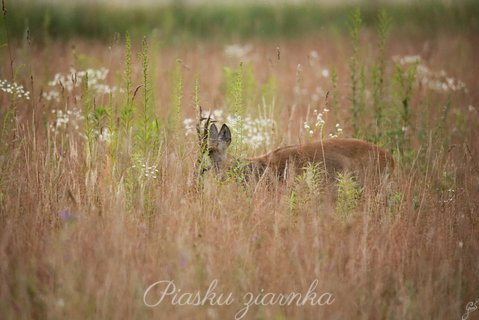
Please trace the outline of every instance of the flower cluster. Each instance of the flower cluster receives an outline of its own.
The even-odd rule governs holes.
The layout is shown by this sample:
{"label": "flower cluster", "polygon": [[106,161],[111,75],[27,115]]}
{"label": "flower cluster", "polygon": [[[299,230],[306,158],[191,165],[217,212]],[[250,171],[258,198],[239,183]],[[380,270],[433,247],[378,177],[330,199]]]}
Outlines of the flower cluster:
{"label": "flower cluster", "polygon": [[59,92],[55,90],[50,90],[52,91],[43,92],[42,96],[48,101],[52,101],[53,100],[59,102],[60,100],[60,94]]}
{"label": "flower cluster", "polygon": [[55,121],[49,125],[52,132],[57,133],[60,131],[64,131],[68,127],[69,123],[74,130],[78,130],[80,123],[84,118],[79,109],[75,108],[71,110],[65,110],[67,111],[59,110],[54,110],[50,111],[55,115]]}
{"label": "flower cluster", "polygon": [[26,90],[23,86],[18,84],[14,82],[10,83],[6,80],[0,80],[0,90],[8,94],[10,94],[18,98],[24,98],[27,100],[31,99],[30,98],[30,92]]}
{"label": "flower cluster", "polygon": [[394,61],[402,66],[414,65],[415,63],[417,66],[417,75],[418,79],[422,85],[432,90],[441,92],[460,91],[468,92],[468,90],[465,83],[462,81],[449,76],[444,70],[437,72],[430,69],[423,63],[421,57],[418,55],[413,55],[409,56],[400,57],[396,56],[392,58]]}
{"label": "flower cluster", "polygon": [[[224,113],[222,109],[212,110],[212,113],[204,113],[201,117],[210,117],[214,121],[227,123],[233,135],[237,140],[249,145],[254,149],[269,145],[271,143],[272,133],[275,127],[275,123],[273,119],[265,118],[255,118],[250,115],[248,115],[243,118],[237,115],[228,115],[224,118]],[[194,120],[190,118],[186,118],[183,122],[186,135],[195,134],[195,129]]]}
{"label": "flower cluster", "polygon": [[[322,112],[317,112],[319,111],[315,109],[313,113],[315,117],[314,121],[305,121],[304,124],[304,128],[312,137],[318,130],[322,136],[322,131],[326,122],[324,118],[326,117],[330,110],[326,108],[324,108]],[[330,139],[331,138],[336,138],[342,135],[343,133],[343,129],[341,128],[339,123],[336,123],[335,128],[335,132],[329,134]]]}
{"label": "flower cluster", "polygon": [[133,165],[132,168],[136,168],[140,170],[142,176],[146,178],[149,178],[156,179],[159,171],[156,165],[151,165],[151,167],[148,163],[141,160],[136,160],[136,164]]}
{"label": "flower cluster", "polygon": [[226,121],[229,125],[233,135],[242,138],[243,143],[247,144],[254,148],[258,148],[264,146],[268,146],[271,142],[271,133],[274,129],[275,124],[273,119],[265,118],[252,118],[249,114],[243,119],[239,116],[228,115]]}
{"label": "flower cluster", "polygon": [[335,138],[340,137],[343,133],[343,129],[341,128],[339,123],[336,123],[335,130],[335,132],[334,133],[330,133],[329,136],[331,138]]}
{"label": "flower cluster", "polygon": [[117,92],[123,92],[123,90],[115,86],[110,86],[102,82],[108,77],[109,70],[105,68],[95,69],[89,69],[78,71],[71,67],[69,73],[65,74],[59,73],[55,74],[53,80],[49,81],[48,85],[53,88],[49,91],[43,92],[43,97],[49,101],[53,100],[59,102],[60,98],[60,93],[56,90],[60,87],[65,89],[70,93],[76,88],[80,87],[86,77],[88,78],[88,86],[95,94],[113,94]]}
{"label": "flower cluster", "polygon": [[313,122],[307,122],[309,121],[304,122],[304,130],[305,128],[312,137],[316,131],[317,130],[322,131],[323,127],[324,127],[325,121],[322,116],[326,114],[329,112],[329,109],[325,108],[324,107],[323,112],[319,112],[315,108],[314,112],[315,116],[315,121]]}

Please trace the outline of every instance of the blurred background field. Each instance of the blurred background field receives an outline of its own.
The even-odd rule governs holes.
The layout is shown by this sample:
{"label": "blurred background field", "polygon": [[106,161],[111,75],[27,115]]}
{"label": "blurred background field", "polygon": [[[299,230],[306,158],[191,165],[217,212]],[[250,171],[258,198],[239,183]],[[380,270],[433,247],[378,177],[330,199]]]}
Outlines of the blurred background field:
{"label": "blurred background field", "polygon": [[347,16],[357,2],[361,7],[365,26],[373,26],[379,9],[383,9],[388,11],[396,28],[408,33],[475,32],[479,31],[479,2],[465,1],[368,1],[353,2],[343,1],[327,3],[312,1],[303,1],[298,4],[290,1],[269,2],[201,1],[193,4],[183,1],[174,1],[162,4],[152,0],[148,5],[119,4],[114,1],[89,2],[61,1],[9,1],[10,11],[7,18],[11,37],[19,39],[23,37],[27,28],[33,37],[38,40],[50,37],[63,40],[78,36],[90,39],[106,40],[129,31],[135,37],[156,32],[161,41],[170,42],[192,40],[245,39],[298,38],[323,32],[347,33]]}
{"label": "blurred background field", "polygon": [[[244,319],[458,319],[465,314],[467,303],[479,299],[479,142],[479,77],[479,5],[477,1],[280,1],[134,1],[2,1],[0,34],[0,319],[232,319],[241,306],[175,306],[166,301],[154,309],[142,303],[146,287],[159,280],[173,280],[182,291],[204,292],[213,279],[218,279],[220,292],[233,292],[238,299],[246,292],[306,292],[313,279],[319,279],[318,292],[333,292],[336,300],[330,307],[254,306]],[[362,189],[353,179],[338,178],[335,200],[315,167],[307,167],[302,175],[269,185],[241,182],[241,174],[233,170],[221,181],[211,173],[196,180],[199,149],[195,126],[199,106],[233,129],[233,157],[255,156],[283,146],[337,136],[361,138],[380,145],[392,154],[397,165],[389,183],[378,186],[378,193]]]}

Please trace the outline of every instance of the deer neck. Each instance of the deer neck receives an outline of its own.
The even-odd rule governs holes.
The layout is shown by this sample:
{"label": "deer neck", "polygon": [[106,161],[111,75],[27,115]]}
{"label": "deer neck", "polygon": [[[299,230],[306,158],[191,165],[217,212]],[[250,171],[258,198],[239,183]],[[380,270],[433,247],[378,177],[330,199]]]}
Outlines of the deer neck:
{"label": "deer neck", "polygon": [[228,157],[226,153],[215,150],[212,150],[209,155],[211,160],[212,165],[217,171],[226,167],[228,162]]}

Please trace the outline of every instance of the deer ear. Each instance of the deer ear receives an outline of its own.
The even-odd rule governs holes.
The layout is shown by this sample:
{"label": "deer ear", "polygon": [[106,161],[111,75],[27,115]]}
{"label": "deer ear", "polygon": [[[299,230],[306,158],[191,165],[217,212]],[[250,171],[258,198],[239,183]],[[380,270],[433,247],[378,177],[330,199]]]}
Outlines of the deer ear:
{"label": "deer ear", "polygon": [[217,140],[218,138],[218,130],[215,124],[213,124],[215,123],[211,124],[209,131],[209,139],[212,140]]}
{"label": "deer ear", "polygon": [[219,133],[219,140],[225,143],[228,147],[232,140],[231,133],[229,127],[225,124],[223,124]]}

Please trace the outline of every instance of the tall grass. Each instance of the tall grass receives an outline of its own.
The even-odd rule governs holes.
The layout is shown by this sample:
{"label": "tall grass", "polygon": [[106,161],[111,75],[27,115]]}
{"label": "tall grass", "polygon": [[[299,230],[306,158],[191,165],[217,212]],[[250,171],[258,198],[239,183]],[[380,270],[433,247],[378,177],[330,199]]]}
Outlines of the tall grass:
{"label": "tall grass", "polygon": [[[354,118],[351,107],[351,80],[350,58],[310,41],[281,41],[282,58],[273,69],[267,60],[279,44],[253,42],[254,57],[247,64],[225,57],[221,45],[159,47],[160,64],[150,53],[151,43],[145,40],[139,47],[127,35],[124,45],[114,45],[108,51],[104,44],[77,41],[76,51],[90,58],[91,68],[100,68],[111,55],[126,59],[114,59],[106,83],[124,89],[104,94],[84,77],[82,85],[68,92],[66,85],[58,100],[36,95],[34,110],[25,98],[15,98],[16,117],[9,116],[13,95],[0,90],[2,136],[0,163],[0,312],[3,319],[33,318],[48,319],[185,318],[232,319],[241,306],[243,294],[305,292],[316,278],[319,282],[317,292],[333,292],[336,301],[328,306],[252,306],[246,318],[282,319],[359,318],[441,319],[462,317],[468,302],[477,300],[479,281],[477,275],[479,187],[477,94],[472,91],[436,91],[419,79],[425,64],[432,70],[442,67],[472,88],[478,85],[473,65],[479,49],[469,34],[452,37],[445,33],[435,38],[433,55],[411,65],[392,61],[392,55],[402,56],[420,52],[426,39],[413,40],[409,34],[392,30],[387,42],[383,31],[371,42],[365,42],[358,30],[355,55],[365,70],[355,66],[358,102],[364,99],[364,111]],[[353,136],[356,130],[372,140],[381,132],[381,143],[392,151],[397,161],[397,171],[374,192],[360,188],[346,176],[338,181],[339,188],[331,190],[323,184],[321,168],[313,166],[285,183],[239,182],[235,178],[218,181],[212,173],[204,175],[201,188],[195,188],[195,163],[199,148],[196,135],[185,135],[181,117],[194,116],[195,108],[183,107],[192,96],[194,107],[214,108],[225,105],[237,114],[268,112],[276,124],[271,149],[298,135],[308,114],[307,106],[316,106],[311,93],[319,85],[333,92],[333,110],[338,119],[354,119],[344,123],[344,136]],[[166,300],[154,309],[143,304],[144,290],[158,280],[173,280],[181,292],[204,292],[214,279],[218,280],[217,292],[232,292],[237,300],[230,306],[177,306]],[[66,72],[74,60],[62,43],[46,48],[31,46],[35,92],[47,92],[54,72]],[[302,67],[299,82],[295,73],[298,63],[314,49],[321,51],[321,63],[335,67],[334,78],[318,78],[314,68]],[[78,106],[84,116],[76,129],[71,119],[63,126],[49,127],[59,121],[55,110],[71,111]],[[8,51],[2,47],[0,65],[1,77],[27,85],[29,76],[10,77]],[[341,36],[325,42],[337,41],[338,51],[350,52],[350,40]],[[19,54],[12,65],[16,69],[29,61]],[[245,145],[244,154],[253,156],[254,146]],[[325,133],[336,124],[326,117]],[[101,135],[103,128],[108,127],[112,141]],[[380,59],[366,53],[379,49]],[[451,42],[465,51],[449,50]],[[55,56],[57,64],[44,65]],[[174,80],[156,83],[152,79],[170,79]],[[228,66],[234,75],[224,72]],[[256,83],[253,91],[248,83]]]}

